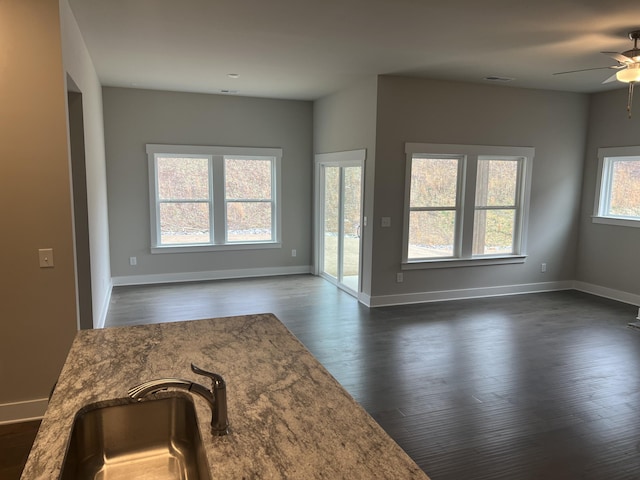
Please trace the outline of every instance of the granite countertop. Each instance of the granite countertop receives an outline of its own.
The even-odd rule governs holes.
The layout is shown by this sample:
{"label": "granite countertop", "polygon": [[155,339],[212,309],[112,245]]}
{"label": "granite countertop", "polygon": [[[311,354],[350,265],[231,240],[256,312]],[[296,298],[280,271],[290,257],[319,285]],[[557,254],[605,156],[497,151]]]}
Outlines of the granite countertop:
{"label": "granite countertop", "polygon": [[190,363],[223,376],[227,384],[228,410],[231,434],[217,438],[209,434],[210,410],[205,401],[194,395],[199,424],[213,478],[236,479],[317,479],[323,478],[376,479],[429,479],[424,473],[319,363],[273,314],[261,314],[161,324],[79,331],[75,339],[50,402],[22,476],[23,480],[58,478],[76,411],[95,402],[126,397],[128,388],[141,382],[164,377],[178,377],[208,385],[207,381],[191,372]]}

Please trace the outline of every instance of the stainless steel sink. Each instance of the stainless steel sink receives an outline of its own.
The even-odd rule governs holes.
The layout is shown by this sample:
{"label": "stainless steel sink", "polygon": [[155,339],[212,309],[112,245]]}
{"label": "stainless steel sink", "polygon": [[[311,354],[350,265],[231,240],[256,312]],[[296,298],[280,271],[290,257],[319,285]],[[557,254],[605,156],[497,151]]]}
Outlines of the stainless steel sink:
{"label": "stainless steel sink", "polygon": [[208,466],[193,402],[188,395],[177,394],[136,402],[128,402],[116,405],[102,406],[98,404],[84,408],[76,416],[60,479],[65,480],[117,480],[121,479],[186,480],[211,480]]}

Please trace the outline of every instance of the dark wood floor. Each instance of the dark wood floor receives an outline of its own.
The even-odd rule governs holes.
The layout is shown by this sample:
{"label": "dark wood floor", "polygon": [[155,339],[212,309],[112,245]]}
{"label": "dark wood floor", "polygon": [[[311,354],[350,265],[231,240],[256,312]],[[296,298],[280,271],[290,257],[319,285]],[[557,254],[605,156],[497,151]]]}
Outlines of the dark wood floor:
{"label": "dark wood floor", "polygon": [[14,424],[0,425],[0,479],[5,480],[18,480],[20,477],[40,424],[40,420]]}
{"label": "dark wood floor", "polygon": [[636,317],[636,307],[572,291],[368,309],[317,276],[296,276],[180,284],[114,288],[107,320],[107,327],[263,312],[274,312],[319,360],[434,480],[499,479],[515,480],[638,479],[640,475],[640,333],[626,325]]}
{"label": "dark wood floor", "polygon": [[433,480],[488,479],[640,479],[640,332],[626,326],[636,318],[636,307],[573,291],[569,291],[369,309],[318,277],[298,276],[157,286],[115,288],[107,322],[111,326],[263,312],[274,312],[353,396],[408,453]]}

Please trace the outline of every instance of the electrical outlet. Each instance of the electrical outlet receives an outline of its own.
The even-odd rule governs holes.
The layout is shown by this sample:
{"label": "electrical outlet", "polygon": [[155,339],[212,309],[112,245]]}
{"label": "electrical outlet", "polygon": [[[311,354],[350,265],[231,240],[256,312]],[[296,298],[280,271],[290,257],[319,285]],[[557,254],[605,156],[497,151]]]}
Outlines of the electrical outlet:
{"label": "electrical outlet", "polygon": [[129,259],[130,266],[136,266],[137,264],[137,257],[133,256],[129,258]]}
{"label": "electrical outlet", "polygon": [[381,217],[381,227],[387,228],[391,226],[391,217]]}
{"label": "electrical outlet", "polygon": [[396,275],[396,279],[397,283],[402,283],[403,281],[403,272],[398,272]]}
{"label": "electrical outlet", "polygon": [[541,272],[544,273],[547,271],[547,264],[545,263],[541,263]]}
{"label": "electrical outlet", "polygon": [[296,249],[292,249],[291,254],[292,257],[296,257],[297,256],[297,252]]}

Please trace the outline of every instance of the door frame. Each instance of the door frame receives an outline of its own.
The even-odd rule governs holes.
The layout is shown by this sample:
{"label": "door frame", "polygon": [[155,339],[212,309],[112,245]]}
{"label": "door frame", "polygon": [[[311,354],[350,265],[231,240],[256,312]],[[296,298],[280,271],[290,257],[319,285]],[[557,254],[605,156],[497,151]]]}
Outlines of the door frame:
{"label": "door frame", "polygon": [[[358,298],[362,290],[362,267],[363,257],[362,253],[364,229],[364,205],[365,169],[366,149],[353,150],[318,154],[314,155],[314,218],[313,225],[314,251],[313,274],[324,278],[343,290]],[[323,210],[324,187],[322,171],[322,166],[336,166],[340,167],[357,166],[361,167],[360,212],[360,222],[361,226],[359,240],[358,286],[355,292],[340,282],[322,274],[321,263],[324,250],[324,241]]]}

